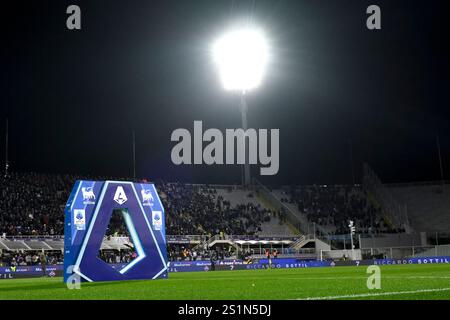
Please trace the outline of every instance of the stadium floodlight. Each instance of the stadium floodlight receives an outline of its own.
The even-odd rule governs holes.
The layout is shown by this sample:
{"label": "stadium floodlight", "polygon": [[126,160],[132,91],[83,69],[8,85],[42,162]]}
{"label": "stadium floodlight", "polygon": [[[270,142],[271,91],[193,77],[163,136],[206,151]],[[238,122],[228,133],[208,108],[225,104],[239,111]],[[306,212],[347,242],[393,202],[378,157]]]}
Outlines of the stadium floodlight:
{"label": "stadium floodlight", "polygon": [[[261,30],[249,26],[241,28],[234,29],[226,33],[215,42],[212,49],[213,59],[217,65],[222,84],[225,90],[240,92],[241,95],[240,108],[241,106],[242,130],[247,131],[247,105],[245,99],[246,92],[256,88],[261,84],[265,71],[268,60],[268,49],[265,37]],[[251,182],[249,160],[248,146],[244,141],[245,155],[245,163],[243,166],[243,186],[249,186]]]}
{"label": "stadium floodlight", "polygon": [[248,27],[243,29],[233,30],[225,34],[214,43],[213,52],[214,62],[217,64],[222,83],[226,90],[232,90],[244,92],[256,88],[261,84],[268,58],[268,50],[265,38],[263,34],[260,30]]}

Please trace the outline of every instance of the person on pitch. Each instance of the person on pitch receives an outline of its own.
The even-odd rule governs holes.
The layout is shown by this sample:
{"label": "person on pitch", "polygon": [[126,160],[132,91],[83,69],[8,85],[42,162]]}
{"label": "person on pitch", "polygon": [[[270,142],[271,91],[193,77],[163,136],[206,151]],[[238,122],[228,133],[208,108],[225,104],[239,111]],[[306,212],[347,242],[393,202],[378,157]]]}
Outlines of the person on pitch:
{"label": "person on pitch", "polygon": [[271,250],[267,249],[265,251],[266,260],[267,258],[268,262],[269,270],[272,266],[272,261],[270,251]]}

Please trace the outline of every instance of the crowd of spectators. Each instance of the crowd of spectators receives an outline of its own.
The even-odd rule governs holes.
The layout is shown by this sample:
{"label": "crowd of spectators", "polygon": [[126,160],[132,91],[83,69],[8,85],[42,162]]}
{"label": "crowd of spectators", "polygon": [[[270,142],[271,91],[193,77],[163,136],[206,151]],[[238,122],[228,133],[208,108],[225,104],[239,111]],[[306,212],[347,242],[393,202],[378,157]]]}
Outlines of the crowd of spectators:
{"label": "crowd of spectators", "polygon": [[230,245],[216,245],[214,249],[198,247],[190,247],[186,244],[171,244],[167,246],[168,253],[168,257],[170,261],[187,261],[208,260],[212,257],[218,260],[222,259],[221,260],[234,257],[236,254],[236,250]]}
{"label": "crowd of spectators", "polygon": [[394,228],[383,216],[381,208],[377,205],[375,201],[370,201],[369,195],[359,186],[337,186],[316,185],[312,186],[293,187],[285,190],[285,196],[280,201],[295,205],[302,214],[306,215],[308,221],[329,228],[330,233],[339,234],[345,234],[349,232],[348,224],[350,220],[354,221],[357,233],[389,233],[402,232],[402,230]]}
{"label": "crowd of spectators", "polygon": [[135,259],[137,257],[137,253],[133,250],[102,250],[99,254],[100,259],[101,259],[107,263],[111,264],[128,263]]}
{"label": "crowd of spectators", "polygon": [[0,253],[0,266],[39,266],[43,264],[50,265],[63,264],[63,256],[62,252],[58,251],[46,251],[45,254],[39,251],[32,251],[14,252],[4,251]]}
{"label": "crowd of spectators", "polygon": [[59,235],[64,233],[64,207],[70,191],[70,187],[76,178],[65,175],[52,175],[29,173],[12,173],[7,177],[1,176],[0,181],[0,235],[6,234],[7,236],[24,235]]}
{"label": "crowd of spectators", "polygon": [[269,221],[275,213],[259,205],[252,203],[243,204],[232,206],[230,202],[217,195],[217,190],[208,186],[190,185],[179,183],[162,183],[158,184],[158,189],[166,211],[166,233],[176,235],[190,234],[195,235],[217,235],[221,233],[229,234],[250,235],[257,234],[261,229],[261,224]]}
{"label": "crowd of spectators", "polygon": [[[270,220],[275,213],[253,203],[244,204],[233,206],[221,197],[214,188],[206,186],[197,186],[180,183],[172,183],[160,182],[156,185],[166,211],[166,234],[177,235],[193,234],[198,235],[215,235],[220,233],[253,235],[261,231],[261,224]],[[82,177],[67,175],[53,175],[30,173],[11,173],[8,177],[0,176],[0,236],[41,235],[60,235],[64,233],[64,208],[72,188],[77,179],[89,179],[89,177]],[[113,232],[124,233],[123,223],[118,223],[118,229]],[[104,180],[104,176],[95,180]]]}

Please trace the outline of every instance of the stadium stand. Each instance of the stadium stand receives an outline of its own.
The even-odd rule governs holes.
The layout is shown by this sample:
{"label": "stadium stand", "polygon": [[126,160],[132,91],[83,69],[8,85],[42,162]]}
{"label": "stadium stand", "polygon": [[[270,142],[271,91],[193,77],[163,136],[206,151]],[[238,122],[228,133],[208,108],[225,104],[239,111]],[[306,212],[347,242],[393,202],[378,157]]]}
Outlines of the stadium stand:
{"label": "stadium stand", "polygon": [[[252,195],[247,192],[228,186],[221,186],[191,185],[179,183],[161,183],[156,184],[167,213],[167,220],[166,229],[167,234],[198,234],[211,236],[222,233],[227,234],[244,234],[255,235],[263,232],[262,227],[268,228],[272,228],[274,223],[270,223],[272,219],[279,223],[280,213],[269,209],[265,207]],[[285,228],[280,231],[284,234],[289,231]]]}
{"label": "stadium stand", "polygon": [[386,185],[396,199],[407,207],[407,211],[409,222],[412,228],[417,231],[436,232],[445,232],[450,230],[450,185],[443,185],[439,182],[429,182],[431,183],[403,184]]}
{"label": "stadium stand", "polygon": [[63,213],[71,185],[75,179],[74,177],[59,175],[50,175],[30,173],[13,173],[6,177],[0,177],[0,196],[2,200],[0,203],[0,235],[4,234],[12,236],[17,235],[57,235],[63,234],[64,224]]}
{"label": "stadium stand", "polygon": [[384,184],[372,168],[366,163],[363,166],[363,187],[372,203],[375,203],[377,207],[382,213],[384,219],[391,228],[395,226],[407,232],[411,232],[412,230],[410,226],[407,211],[407,207],[399,202],[392,193],[390,189]]}
{"label": "stadium stand", "polygon": [[[205,240],[215,235],[238,234],[244,235],[271,234],[290,234],[290,230],[283,224],[281,213],[268,209],[252,194],[235,187],[223,186],[189,185],[190,184],[158,182],[157,187],[167,213],[166,234],[175,236],[180,235],[188,237],[187,244],[179,246],[179,241],[169,242],[172,249],[172,257],[176,259],[182,257],[187,258],[187,251],[194,245],[203,244]],[[53,175],[30,173],[12,173],[7,177],[1,177],[0,192],[0,237],[0,249],[11,252],[38,250],[62,250],[63,244],[62,239],[55,236],[63,235],[64,207],[76,179],[96,179],[91,177],[84,177],[65,175]],[[115,259],[110,252],[124,252],[130,249],[130,245],[115,243],[106,237],[101,250],[110,253],[105,259]],[[117,239],[126,234],[123,222],[113,215],[107,235]],[[207,236],[202,241],[194,241],[188,234]],[[209,254],[199,248],[196,253],[199,257]],[[120,180],[111,177],[96,177],[97,180],[109,179]],[[49,235],[48,239],[36,238]]]}
{"label": "stadium stand", "polygon": [[[393,224],[386,212],[390,207],[377,204],[379,198],[370,193],[372,189],[360,185],[348,186],[331,186],[323,185],[282,187],[277,189],[270,189],[258,183],[252,191],[244,190],[238,186],[218,185],[196,185],[195,184],[155,182],[166,211],[166,231],[170,260],[187,260],[208,259],[214,255],[220,258],[256,258],[265,256],[263,252],[276,250],[282,256],[295,256],[304,259],[317,259],[322,251],[327,252],[333,249],[349,249],[348,220],[354,220],[360,241],[354,240],[365,256],[410,256],[448,249],[433,245],[444,244],[436,237],[434,242],[422,234],[407,234],[401,226]],[[43,252],[57,263],[62,262],[64,207],[76,179],[104,180],[108,179],[121,180],[113,177],[83,177],[67,175],[52,175],[32,173],[12,173],[6,178],[0,177],[0,264],[17,265],[31,263]],[[415,226],[422,226],[425,232],[450,230],[448,214],[450,207],[450,199],[445,196],[450,190],[448,186],[426,185],[383,185],[384,194],[389,190],[389,204],[407,203],[410,222]],[[102,244],[100,257],[109,262],[127,262],[133,259],[133,246],[128,239],[123,221],[113,218]],[[332,245],[337,242],[333,239],[344,240],[343,245]]]}
{"label": "stadium stand", "polygon": [[314,185],[312,186],[305,186],[287,187],[273,190],[273,193],[299,215],[306,217],[308,223],[314,223],[321,227],[322,233],[329,234],[344,234],[348,232],[348,221],[351,220],[355,221],[356,229],[358,233],[363,233],[367,234],[372,233],[393,233],[402,231],[389,226],[383,218],[380,210],[369,201],[367,195],[361,186],[338,186]]}
{"label": "stadium stand", "polygon": [[[254,192],[251,192],[237,188],[238,187],[231,188],[228,186],[224,186],[221,188],[217,188],[217,196],[222,199],[229,202],[232,207],[237,206],[241,206],[250,203],[252,203],[261,208],[264,208],[265,206],[264,202],[259,199]],[[267,217],[263,221],[260,226],[260,230],[258,230],[258,235],[276,235],[293,236],[294,232],[287,226],[285,222],[285,218],[280,211],[273,210],[267,210]]]}
{"label": "stadium stand", "polygon": [[[214,235],[222,232],[228,234],[257,234],[262,231],[262,225],[270,229],[278,220],[277,212],[273,212],[260,204],[253,198],[243,197],[242,190],[231,190],[218,194],[216,187],[160,182],[157,187],[167,212],[167,234],[178,235],[194,234],[199,235]],[[2,200],[0,204],[0,235],[10,236],[25,235],[63,235],[64,207],[74,182],[81,177],[65,175],[50,175],[30,173],[13,173],[7,178],[1,176],[0,193]],[[272,218],[276,222],[270,224]]]}

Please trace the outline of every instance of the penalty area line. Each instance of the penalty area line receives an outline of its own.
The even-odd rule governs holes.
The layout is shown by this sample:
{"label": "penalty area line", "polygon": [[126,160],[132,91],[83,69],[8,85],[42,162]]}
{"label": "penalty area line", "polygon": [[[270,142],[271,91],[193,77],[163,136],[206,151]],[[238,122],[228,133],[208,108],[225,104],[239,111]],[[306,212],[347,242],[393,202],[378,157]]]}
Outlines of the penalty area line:
{"label": "penalty area line", "polygon": [[437,292],[450,291],[450,288],[439,288],[435,289],[423,289],[411,291],[386,292],[378,293],[355,294],[347,295],[326,296],[318,297],[299,298],[296,300],[327,300],[353,298],[361,298],[368,297],[385,296],[396,295],[413,294],[424,293]]}

